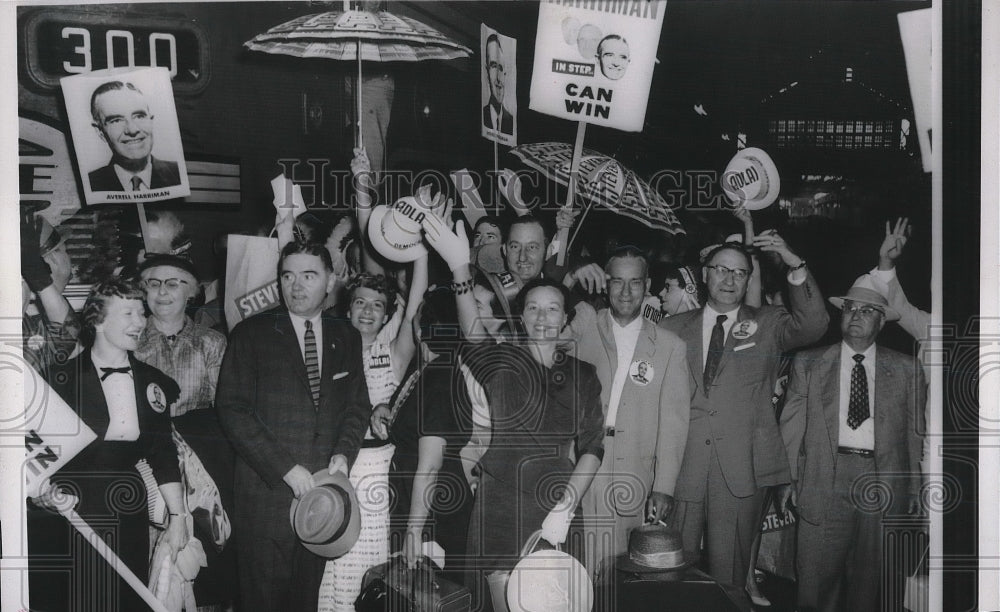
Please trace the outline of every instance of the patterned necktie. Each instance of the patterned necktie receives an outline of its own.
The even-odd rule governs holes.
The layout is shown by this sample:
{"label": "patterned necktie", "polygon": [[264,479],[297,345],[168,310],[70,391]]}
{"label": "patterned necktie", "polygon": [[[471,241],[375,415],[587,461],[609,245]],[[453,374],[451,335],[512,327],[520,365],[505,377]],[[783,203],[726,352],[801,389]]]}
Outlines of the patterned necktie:
{"label": "patterned necktie", "polygon": [[101,367],[100,369],[102,373],[100,379],[102,382],[107,379],[111,375],[116,373],[125,374],[130,374],[132,369],[128,366],[124,367],[117,368],[105,367]]}
{"label": "patterned necktie", "polygon": [[131,181],[132,191],[140,191],[143,184],[142,178],[136,175],[131,177]]}
{"label": "patterned necktie", "polygon": [[305,363],[314,407],[318,409],[319,404],[321,376],[320,374],[317,349],[315,335],[312,322],[308,320],[305,323],[306,330],[304,335],[305,355]]}
{"label": "patterned necktie", "polygon": [[724,332],[723,323],[727,320],[728,315],[723,314],[717,316],[716,324],[713,327],[709,345],[707,358],[703,378],[703,383],[705,395],[708,396],[710,387],[715,377],[723,353],[724,345]]}
{"label": "patterned necktie", "polygon": [[849,427],[853,430],[858,428],[870,415],[868,404],[868,387],[866,374],[862,363],[865,355],[857,354],[852,357],[856,364],[852,368],[848,417],[847,422]]}

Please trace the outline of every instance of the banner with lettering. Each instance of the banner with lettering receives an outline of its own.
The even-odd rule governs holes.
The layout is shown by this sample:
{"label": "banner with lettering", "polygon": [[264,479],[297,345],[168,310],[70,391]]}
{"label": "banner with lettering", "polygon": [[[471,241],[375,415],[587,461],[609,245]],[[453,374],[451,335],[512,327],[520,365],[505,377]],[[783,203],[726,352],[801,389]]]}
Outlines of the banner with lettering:
{"label": "banner with lettering", "polygon": [[159,201],[191,195],[169,72],[166,68],[115,68],[61,78],[61,83],[80,173],[80,178],[87,204],[116,204]]}
{"label": "banner with lettering", "polygon": [[20,378],[23,383],[24,410],[23,417],[23,428],[26,453],[23,468],[26,488],[25,495],[31,497],[37,496],[42,482],[51,476],[88,445],[96,439],[96,435],[32,367],[23,358],[19,349],[11,344],[5,343],[0,351],[0,388],[9,389],[15,384],[15,378]]}
{"label": "banner with lettering", "polygon": [[635,132],[642,131],[659,38],[666,7],[665,0],[544,0],[540,2],[529,108],[550,115]]}
{"label": "banner with lettering", "polygon": [[227,241],[226,296],[224,307],[225,316],[229,331],[241,321],[255,314],[269,310],[280,304],[281,296],[277,278],[277,268],[280,252],[277,238],[237,235],[229,235]]}
{"label": "banner with lettering", "polygon": [[507,146],[517,146],[516,39],[502,35],[481,23],[481,38],[482,76],[481,80],[482,124],[482,137]]}

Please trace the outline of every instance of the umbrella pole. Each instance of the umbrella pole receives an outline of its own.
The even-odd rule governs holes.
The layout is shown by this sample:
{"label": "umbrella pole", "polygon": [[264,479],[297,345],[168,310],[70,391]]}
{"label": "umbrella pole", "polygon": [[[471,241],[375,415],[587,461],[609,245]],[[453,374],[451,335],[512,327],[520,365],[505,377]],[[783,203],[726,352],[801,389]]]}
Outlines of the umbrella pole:
{"label": "umbrella pole", "polygon": [[75,529],[79,532],[142,599],[154,612],[168,612],[164,604],[159,601],[147,587],[98,535],[74,509],[59,511]]}
{"label": "umbrella pole", "polygon": [[359,148],[363,147],[362,118],[362,61],[361,57],[362,49],[362,42],[360,37],[357,42],[357,66],[358,70],[357,85],[357,134],[357,140]]}
{"label": "umbrella pole", "polygon": [[578,234],[587,215],[593,206],[593,202],[588,201],[581,216],[574,229],[574,233],[569,239],[567,246],[567,251],[570,249],[577,235]]}
{"label": "umbrella pole", "polygon": [[[577,178],[582,151],[587,122],[579,121],[577,130],[570,170],[567,193],[567,198],[564,208],[572,209],[574,204]],[[559,250],[557,254],[556,264],[560,266],[564,265],[566,255],[568,248],[569,228],[560,228],[555,239],[558,240]]]}

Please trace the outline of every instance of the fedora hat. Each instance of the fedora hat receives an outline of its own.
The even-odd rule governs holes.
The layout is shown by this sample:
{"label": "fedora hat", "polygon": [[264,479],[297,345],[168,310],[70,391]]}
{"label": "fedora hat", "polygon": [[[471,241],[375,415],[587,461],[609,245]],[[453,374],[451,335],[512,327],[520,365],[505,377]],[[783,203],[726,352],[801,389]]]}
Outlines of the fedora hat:
{"label": "fedora hat", "polygon": [[368,234],[374,249],[389,260],[402,263],[413,261],[428,253],[422,241],[422,218],[429,213],[414,197],[408,196],[399,199],[390,206],[382,205],[375,207],[372,212],[368,227]]}
{"label": "fedora hat", "polygon": [[829,297],[830,303],[834,305],[838,310],[842,308],[845,300],[869,304],[876,306],[883,310],[885,314],[886,321],[896,321],[900,319],[900,314],[888,304],[888,299],[875,286],[870,274],[865,274],[857,278],[845,296]]}
{"label": "fedora hat", "polygon": [[679,532],[662,525],[652,524],[634,528],[630,531],[628,541],[628,552],[617,556],[614,565],[619,571],[647,574],[652,573],[673,572],[686,568],[694,562],[694,556],[684,552]]}
{"label": "fedora hat", "polygon": [[721,187],[730,201],[749,210],[760,210],[770,205],[777,199],[780,189],[780,178],[775,164],[768,154],[759,148],[751,147],[738,151],[728,164],[720,179]]}
{"label": "fedora hat", "polygon": [[355,491],[347,477],[341,473],[329,474],[327,468],[313,473],[316,486],[297,499],[293,500],[290,509],[290,518],[293,530],[304,546],[318,556],[329,558],[340,557],[349,551],[357,541],[361,528],[359,508]]}

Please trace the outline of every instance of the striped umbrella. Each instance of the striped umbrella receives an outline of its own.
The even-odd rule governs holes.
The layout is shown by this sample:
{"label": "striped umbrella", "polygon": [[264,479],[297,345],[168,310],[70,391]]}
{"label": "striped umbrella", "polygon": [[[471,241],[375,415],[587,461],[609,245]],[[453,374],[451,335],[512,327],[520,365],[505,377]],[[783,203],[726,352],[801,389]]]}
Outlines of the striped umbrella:
{"label": "striped umbrella", "polygon": [[307,58],[323,58],[346,61],[358,61],[358,126],[360,139],[361,95],[361,60],[375,62],[446,60],[467,57],[473,53],[470,49],[449,39],[439,31],[412,18],[397,16],[385,11],[373,12],[358,10],[348,10],[343,10],[301,16],[274,27],[246,42],[244,46],[253,51]]}
{"label": "striped umbrella", "polygon": [[[619,214],[636,220],[653,229],[660,229],[675,235],[686,233],[674,214],[665,201],[647,182],[613,158],[585,148],[581,156],[576,184],[576,194],[585,200],[588,210],[595,202]],[[511,151],[528,166],[539,171],[546,177],[563,185],[569,186],[573,146],[565,143],[549,142],[525,144],[515,147]]]}

